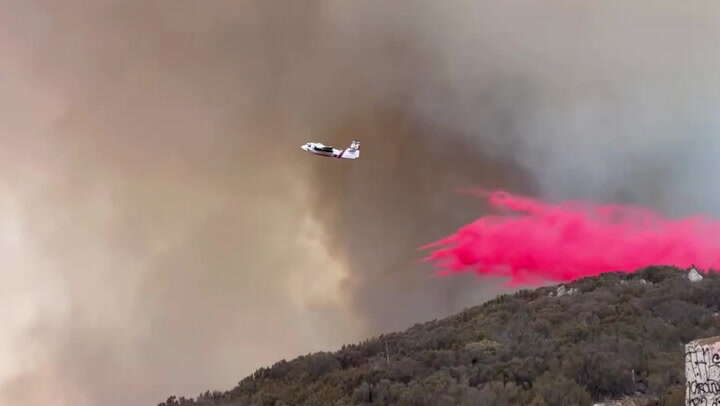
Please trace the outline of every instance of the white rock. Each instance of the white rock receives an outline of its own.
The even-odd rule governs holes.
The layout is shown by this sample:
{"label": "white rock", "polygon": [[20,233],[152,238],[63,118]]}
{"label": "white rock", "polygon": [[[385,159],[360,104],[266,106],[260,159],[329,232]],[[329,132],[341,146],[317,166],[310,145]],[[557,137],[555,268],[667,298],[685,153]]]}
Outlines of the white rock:
{"label": "white rock", "polygon": [[562,285],[557,288],[557,296],[572,295],[578,293],[578,289],[576,288],[572,288],[568,289],[563,285]]}
{"label": "white rock", "polygon": [[693,267],[689,272],[688,275],[688,279],[692,282],[697,282],[702,280],[703,278],[697,270]]}

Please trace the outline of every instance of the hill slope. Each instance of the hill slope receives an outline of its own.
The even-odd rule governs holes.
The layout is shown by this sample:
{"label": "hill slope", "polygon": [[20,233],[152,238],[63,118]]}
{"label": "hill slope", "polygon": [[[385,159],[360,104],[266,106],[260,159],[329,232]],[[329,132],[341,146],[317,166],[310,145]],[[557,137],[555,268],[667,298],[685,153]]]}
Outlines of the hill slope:
{"label": "hill slope", "polygon": [[160,405],[230,406],[291,405],[513,405],[556,406],[585,405],[629,395],[645,394],[657,398],[661,405],[684,405],[684,343],[699,337],[720,335],[720,276],[714,272],[705,275],[701,282],[689,282],[686,271],[670,267],[650,267],[631,274],[615,273],[579,280],[561,287],[548,287],[506,295],[448,318],[416,325],[404,332],[380,336],[359,344],[347,346],[335,353],[315,353],[258,370],[227,392],[208,392],[193,400],[170,398]]}

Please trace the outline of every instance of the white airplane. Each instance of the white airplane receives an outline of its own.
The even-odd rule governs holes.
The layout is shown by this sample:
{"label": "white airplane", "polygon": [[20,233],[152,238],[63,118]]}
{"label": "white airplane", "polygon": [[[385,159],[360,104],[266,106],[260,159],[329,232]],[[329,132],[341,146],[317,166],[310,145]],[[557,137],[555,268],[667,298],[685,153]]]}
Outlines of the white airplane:
{"label": "white airplane", "polygon": [[358,159],[360,155],[360,145],[359,141],[353,140],[350,146],[345,149],[339,149],[319,143],[309,142],[301,146],[301,149],[305,151],[310,152],[316,155],[334,158],[353,159]]}

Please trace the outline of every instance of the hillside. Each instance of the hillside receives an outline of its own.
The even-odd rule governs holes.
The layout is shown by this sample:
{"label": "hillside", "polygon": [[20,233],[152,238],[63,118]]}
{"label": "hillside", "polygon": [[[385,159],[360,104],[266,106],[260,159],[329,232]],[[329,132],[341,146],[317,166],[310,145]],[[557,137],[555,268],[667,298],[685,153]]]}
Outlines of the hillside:
{"label": "hillside", "polygon": [[689,282],[687,271],[669,267],[650,267],[631,274],[615,273],[579,280],[560,287],[547,287],[506,295],[448,318],[417,325],[403,332],[385,335],[344,347],[336,353],[317,353],[278,363],[269,368],[260,369],[227,392],[206,393],[193,400],[170,398],[160,405],[228,406],[365,405],[509,405],[560,406],[581,405],[643,394],[663,405],[684,405],[684,343],[699,337],[720,335],[720,277],[717,272],[707,273],[700,282]]}

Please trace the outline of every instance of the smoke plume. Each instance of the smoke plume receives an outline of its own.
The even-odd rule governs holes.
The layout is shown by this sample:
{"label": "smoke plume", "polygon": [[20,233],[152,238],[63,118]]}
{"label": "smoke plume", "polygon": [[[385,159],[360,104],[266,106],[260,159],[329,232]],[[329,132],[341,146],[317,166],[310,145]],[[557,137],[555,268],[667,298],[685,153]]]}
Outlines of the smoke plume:
{"label": "smoke plume", "polygon": [[[274,1],[0,0],[1,85],[0,156],[0,286],[4,327],[0,333],[0,404],[37,406],[155,404],[171,394],[194,395],[209,388],[229,388],[255,368],[307,352],[328,349],[371,335],[447,314],[492,297],[498,286],[466,277],[433,280],[431,267],[418,265],[416,247],[444,236],[486,211],[477,202],[452,195],[454,189],[478,185],[552,199],[589,199],[641,204],[679,214],[718,210],[720,197],[715,186],[720,55],[716,50],[720,5],[713,0],[575,3],[559,0],[415,2],[302,0]],[[362,157],[356,161],[316,159],[298,147],[309,140],[343,147],[353,139],[362,141]]]}

